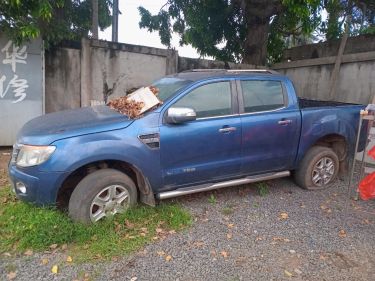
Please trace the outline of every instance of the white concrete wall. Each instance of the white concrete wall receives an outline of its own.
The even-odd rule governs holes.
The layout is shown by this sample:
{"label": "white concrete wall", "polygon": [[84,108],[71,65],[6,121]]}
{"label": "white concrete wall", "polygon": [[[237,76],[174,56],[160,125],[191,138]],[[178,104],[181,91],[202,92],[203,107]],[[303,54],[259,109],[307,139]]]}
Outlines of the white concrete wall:
{"label": "white concrete wall", "polygon": [[[364,53],[345,55],[340,70],[336,86],[335,96],[331,98],[336,101],[365,104],[371,103],[375,93],[375,52]],[[296,61],[288,63],[281,63],[273,66],[277,71],[288,76],[293,82],[298,96],[313,99],[324,100],[328,100],[329,96],[331,76],[335,61],[335,57],[328,57],[326,58],[313,59]]]}

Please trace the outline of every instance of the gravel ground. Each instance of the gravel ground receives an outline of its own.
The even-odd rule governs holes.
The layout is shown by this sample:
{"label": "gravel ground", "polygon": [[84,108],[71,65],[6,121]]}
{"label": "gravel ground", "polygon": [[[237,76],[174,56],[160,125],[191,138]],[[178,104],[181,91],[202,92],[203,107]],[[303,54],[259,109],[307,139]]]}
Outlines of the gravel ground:
{"label": "gravel ground", "polygon": [[[229,188],[218,191],[182,197],[176,200],[192,212],[194,219],[193,226],[183,232],[171,235],[164,240],[147,246],[135,254],[109,262],[99,262],[87,264],[67,264],[65,261],[67,253],[62,252],[37,254],[31,256],[9,257],[4,255],[0,257],[0,278],[7,280],[9,271],[17,272],[14,280],[186,280],[333,280],[374,280],[375,272],[375,201],[353,201],[349,199],[345,181],[337,181],[336,185],[326,190],[310,192],[298,188],[290,178],[267,181],[269,193],[264,196],[259,196],[255,185]],[[51,273],[52,264],[59,264],[59,272],[56,276]],[[49,262],[45,265],[40,261],[46,257]],[[165,260],[170,254],[171,260]],[[216,200],[211,200],[213,194]]]}

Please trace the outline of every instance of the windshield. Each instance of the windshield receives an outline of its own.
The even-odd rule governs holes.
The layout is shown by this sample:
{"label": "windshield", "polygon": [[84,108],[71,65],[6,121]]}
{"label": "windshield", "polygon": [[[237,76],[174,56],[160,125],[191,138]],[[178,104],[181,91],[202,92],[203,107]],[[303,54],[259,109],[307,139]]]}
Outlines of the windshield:
{"label": "windshield", "polygon": [[173,96],[173,94],[183,87],[191,83],[193,81],[181,79],[179,78],[167,77],[159,80],[153,83],[152,86],[153,86],[159,89],[158,98],[163,102]]}

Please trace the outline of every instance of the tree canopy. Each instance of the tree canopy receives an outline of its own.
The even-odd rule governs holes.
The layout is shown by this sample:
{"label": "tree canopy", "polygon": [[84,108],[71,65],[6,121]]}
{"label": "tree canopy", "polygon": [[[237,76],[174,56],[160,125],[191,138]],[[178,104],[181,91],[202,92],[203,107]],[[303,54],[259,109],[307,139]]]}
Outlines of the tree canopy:
{"label": "tree canopy", "polygon": [[[210,56],[222,60],[261,65],[279,60],[283,49],[288,46],[287,39],[294,38],[305,39],[309,38],[315,33],[322,38],[322,36],[331,39],[341,36],[346,15],[351,13],[353,20],[352,35],[371,31],[374,24],[374,17],[375,5],[373,0],[357,1],[341,0],[206,0],[166,0],[165,4],[155,16],[143,7],[139,7],[141,20],[139,24],[141,28],[147,28],[150,32],[158,31],[163,44],[170,47],[171,43],[172,33],[177,33],[180,38],[180,45],[190,44],[203,56]],[[327,19],[323,20],[322,15],[323,10],[328,13]]]}
{"label": "tree canopy", "polygon": [[[2,0],[0,3],[0,29],[6,33],[7,35],[18,43],[40,36],[50,44],[54,44],[66,39],[79,39],[83,36],[88,36],[91,26],[91,0]],[[99,27],[103,29],[111,25],[111,0],[99,0]]]}

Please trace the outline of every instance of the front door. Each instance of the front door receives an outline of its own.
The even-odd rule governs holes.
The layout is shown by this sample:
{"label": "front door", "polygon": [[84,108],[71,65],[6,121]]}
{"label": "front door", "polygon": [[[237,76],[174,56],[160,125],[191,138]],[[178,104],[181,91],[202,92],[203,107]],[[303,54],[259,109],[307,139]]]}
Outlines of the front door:
{"label": "front door", "polygon": [[217,81],[198,86],[187,93],[174,103],[171,107],[186,107],[194,109],[197,115],[197,120],[188,122],[181,124],[167,124],[163,123],[160,128],[160,139],[161,161],[163,173],[164,189],[173,189],[173,188],[212,182],[236,176],[240,173],[241,161],[241,120],[236,111],[234,100],[237,100],[233,85],[231,81]]}

